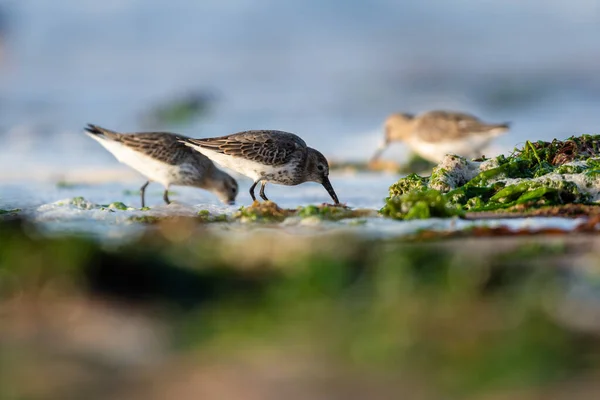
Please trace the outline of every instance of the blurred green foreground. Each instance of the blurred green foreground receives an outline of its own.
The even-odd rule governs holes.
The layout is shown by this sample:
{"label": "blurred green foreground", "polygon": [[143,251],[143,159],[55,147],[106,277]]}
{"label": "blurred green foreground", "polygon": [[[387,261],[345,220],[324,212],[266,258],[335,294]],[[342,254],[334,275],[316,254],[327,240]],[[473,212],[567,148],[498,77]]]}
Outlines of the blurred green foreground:
{"label": "blurred green foreground", "polygon": [[593,236],[552,236],[448,239],[444,240],[369,240],[351,236],[290,237],[277,231],[257,230],[253,235],[226,239],[204,234],[183,223],[154,227],[138,241],[115,246],[75,237],[44,237],[22,220],[0,223],[0,399],[443,399],[593,399],[600,390],[600,317],[597,239]]}

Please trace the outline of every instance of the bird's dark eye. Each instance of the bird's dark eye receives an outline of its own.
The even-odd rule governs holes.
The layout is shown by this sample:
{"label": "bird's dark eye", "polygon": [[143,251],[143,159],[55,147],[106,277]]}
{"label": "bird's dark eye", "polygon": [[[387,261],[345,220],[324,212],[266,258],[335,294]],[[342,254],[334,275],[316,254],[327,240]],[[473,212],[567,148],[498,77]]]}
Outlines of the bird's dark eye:
{"label": "bird's dark eye", "polygon": [[324,169],[325,168],[321,165],[318,165],[317,169],[320,171],[323,171]]}

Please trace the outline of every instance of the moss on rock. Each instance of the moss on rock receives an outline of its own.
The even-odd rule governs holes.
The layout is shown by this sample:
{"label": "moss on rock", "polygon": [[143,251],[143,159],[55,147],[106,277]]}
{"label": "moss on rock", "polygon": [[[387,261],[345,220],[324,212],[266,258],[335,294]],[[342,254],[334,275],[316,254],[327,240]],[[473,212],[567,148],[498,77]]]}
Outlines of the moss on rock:
{"label": "moss on rock", "polygon": [[[390,187],[390,193],[380,213],[398,219],[438,217],[457,215],[465,211],[487,211],[510,208],[519,205],[534,207],[549,206],[576,203],[586,204],[600,201],[600,136],[583,135],[579,137],[572,137],[564,141],[554,140],[550,142],[526,142],[523,148],[517,149],[510,155],[476,161],[470,161],[455,155],[448,155],[439,165],[434,168],[430,177],[423,177],[413,174],[401,179]],[[446,202],[445,208],[439,202]]]}
{"label": "moss on rock", "polygon": [[234,215],[234,218],[239,219],[243,222],[255,221],[268,222],[280,222],[289,216],[294,214],[295,210],[281,209],[276,203],[269,201],[261,202],[255,201],[251,206],[247,207],[242,206]]}
{"label": "moss on rock", "polygon": [[338,221],[342,219],[357,218],[376,216],[376,211],[367,209],[354,209],[344,206],[334,206],[326,204],[318,205],[301,206],[296,209],[285,209],[281,208],[275,203],[270,201],[262,202],[255,201],[250,207],[241,207],[233,217],[244,222],[281,222],[290,217],[309,218],[316,218],[322,220]]}
{"label": "moss on rock", "polygon": [[389,198],[388,199],[385,206],[380,211],[383,215],[398,219],[412,219],[441,218],[462,215],[461,209],[449,201],[446,195],[437,190],[431,189],[422,190],[418,190]]}
{"label": "moss on rock", "polygon": [[389,196],[391,197],[405,194],[410,192],[419,191],[423,191],[427,189],[430,179],[429,177],[422,177],[414,173],[412,173],[390,186],[389,191]]}
{"label": "moss on rock", "polygon": [[298,208],[296,215],[301,218],[317,218],[323,220],[337,221],[342,219],[359,218],[367,217],[373,215],[375,211],[364,209],[352,209],[348,207],[336,206],[332,206],[325,204],[320,206],[312,205]]}
{"label": "moss on rock", "polygon": [[132,209],[129,207],[121,202],[113,202],[107,206],[107,208],[121,210],[125,210]]}
{"label": "moss on rock", "polygon": [[82,197],[83,196],[79,196],[71,199],[68,203],[68,204],[80,209],[89,210],[95,208],[96,205]]}
{"label": "moss on rock", "polygon": [[198,219],[203,222],[209,223],[216,222],[225,222],[229,221],[229,217],[225,214],[212,214],[207,210],[200,210],[198,213]]}

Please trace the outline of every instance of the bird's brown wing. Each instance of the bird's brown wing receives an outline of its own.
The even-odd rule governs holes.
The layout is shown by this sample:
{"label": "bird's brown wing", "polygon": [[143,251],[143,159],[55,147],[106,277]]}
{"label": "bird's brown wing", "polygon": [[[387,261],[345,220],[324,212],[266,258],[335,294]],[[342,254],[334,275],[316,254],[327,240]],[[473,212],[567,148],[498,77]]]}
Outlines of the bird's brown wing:
{"label": "bird's brown wing", "polygon": [[441,140],[452,140],[459,139],[476,134],[484,134],[493,130],[504,129],[508,129],[508,124],[486,124],[476,117],[470,114],[453,112],[435,111],[418,116],[415,121],[414,130],[422,140],[433,142]]}
{"label": "bird's brown wing", "polygon": [[242,132],[222,137],[201,139],[188,139],[187,141],[197,146],[223,154],[248,159],[266,165],[276,166],[286,164],[292,159],[294,154],[298,152],[306,152],[306,143],[299,137],[291,133],[281,131],[265,130],[255,130]]}
{"label": "bird's brown wing", "polygon": [[108,140],[119,142],[132,149],[159,161],[165,163],[172,165],[176,165],[180,163],[195,152],[183,144],[178,140],[187,139],[186,136],[165,132],[118,133],[95,125],[87,125],[86,131],[93,134],[103,136]]}

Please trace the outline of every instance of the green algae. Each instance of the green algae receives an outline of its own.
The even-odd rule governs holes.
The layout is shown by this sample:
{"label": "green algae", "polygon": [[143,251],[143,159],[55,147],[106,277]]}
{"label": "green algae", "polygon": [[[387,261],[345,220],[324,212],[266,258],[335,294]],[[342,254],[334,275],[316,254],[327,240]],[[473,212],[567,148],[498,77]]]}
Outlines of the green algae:
{"label": "green algae", "polygon": [[117,210],[121,211],[134,210],[134,208],[126,205],[124,203],[120,202],[116,201],[118,202],[113,202],[107,205],[97,205],[97,207],[101,210],[110,212],[114,212]]}
{"label": "green algae", "polygon": [[158,216],[144,215],[136,215],[128,218],[128,221],[133,222],[145,224],[156,224],[164,220],[166,218],[162,218]]}
{"label": "green algae", "polygon": [[98,209],[104,211],[110,212],[114,212],[117,210],[121,211],[134,210],[134,208],[126,205],[122,202],[116,201],[109,204],[96,204],[87,200],[83,196],[78,196],[66,201],[60,201],[54,204],[61,206],[72,206],[82,210],[91,210]]}
{"label": "green algae", "polygon": [[503,179],[522,179],[533,178],[535,174],[529,161],[516,158],[508,158],[502,155],[491,160],[490,164],[495,166],[480,172],[466,183],[470,186],[485,186],[492,182],[493,182]]}
{"label": "green algae", "polygon": [[231,218],[225,214],[212,214],[207,210],[200,210],[196,216],[188,216],[168,215],[164,216],[150,215],[135,215],[128,218],[128,221],[138,223],[152,225],[164,222],[178,222],[189,221],[200,224],[209,223],[228,222]]}
{"label": "green algae", "polygon": [[339,220],[366,217],[373,213],[371,210],[359,209],[352,209],[348,207],[332,206],[324,204],[320,206],[315,205],[311,205],[303,207],[299,207],[296,211],[296,215],[301,218],[317,218],[323,220],[337,221]]}
{"label": "green algae", "polygon": [[[449,155],[437,166],[433,169],[431,176],[427,177],[411,174],[390,186],[386,204],[380,211],[383,215],[399,219],[439,217],[458,215],[465,211],[491,211],[510,208],[519,205],[534,207],[550,206],[576,203],[585,204],[597,201],[600,196],[600,160],[597,156],[600,148],[600,135],[583,135],[578,137],[571,137],[564,141],[554,140],[550,142],[525,142],[522,148],[514,150],[511,155],[473,161],[454,155]],[[443,208],[443,202],[448,202]]]}
{"label": "green algae", "polygon": [[246,207],[242,207],[234,214],[233,218],[245,222],[264,222],[268,223],[281,222],[291,217],[297,217],[301,219],[307,219],[312,218],[321,220],[336,221],[344,219],[360,218],[376,216],[376,211],[367,209],[354,209],[343,206],[334,206],[325,204],[321,205],[316,205],[302,206],[295,209],[286,209],[280,208],[277,204],[270,201],[264,202],[255,202],[250,206]]}
{"label": "green algae", "polygon": [[198,219],[203,222],[211,223],[214,222],[228,222],[229,218],[227,214],[212,214],[207,210],[200,210],[197,215],[198,215]]}
{"label": "green algae", "polygon": [[310,205],[305,207],[299,207],[297,211],[297,215],[302,218],[317,217],[323,219],[338,219],[337,217],[343,213],[342,208],[334,207],[327,207],[329,206],[319,207],[314,205]]}
{"label": "green algae", "polygon": [[121,202],[113,202],[106,206],[106,208],[112,209],[123,210],[121,211],[131,209],[131,207],[129,207],[123,203]]}
{"label": "green algae", "polygon": [[391,218],[408,220],[413,219],[440,218],[458,216],[463,214],[460,208],[450,202],[446,195],[437,190],[431,189],[419,190],[388,198],[385,205],[380,211],[380,213]]}
{"label": "green algae", "polygon": [[253,204],[247,207],[242,206],[234,215],[234,219],[238,219],[244,222],[281,222],[290,216],[294,214],[295,210],[282,209],[275,203],[271,201],[260,202],[256,201]]}
{"label": "green algae", "polygon": [[282,222],[288,218],[294,217],[302,219],[307,219],[311,218],[320,220],[337,221],[344,219],[357,219],[377,216],[377,211],[369,209],[353,209],[348,207],[334,206],[325,204],[321,205],[316,205],[302,206],[295,209],[285,209],[281,208],[275,203],[269,201],[265,202],[256,202],[247,207],[241,206],[237,212],[232,215],[222,214],[214,214],[207,210],[199,210],[196,216],[167,216],[135,215],[128,218],[129,221],[147,224],[155,224],[163,221],[176,220],[189,220],[201,223],[235,222],[233,221],[264,223],[277,223]]}
{"label": "green algae", "polygon": [[581,194],[576,186],[573,182],[552,180],[549,179],[544,181],[521,181],[520,183],[503,188],[493,195],[490,199],[491,202],[501,204],[521,204],[532,201],[548,201],[554,204],[558,203],[563,204],[575,202],[579,200],[587,201],[587,197]]}
{"label": "green algae", "polygon": [[405,194],[409,192],[420,191],[426,190],[429,183],[430,179],[429,177],[422,177],[416,174],[417,173],[413,173],[401,179],[397,182],[391,185],[389,189],[389,193],[390,197],[401,195]]}
{"label": "green algae", "polygon": [[88,210],[92,209],[96,207],[96,205],[90,202],[83,197],[81,196],[77,196],[68,201],[66,204],[62,202],[58,203],[58,205],[70,205],[83,210]]}

